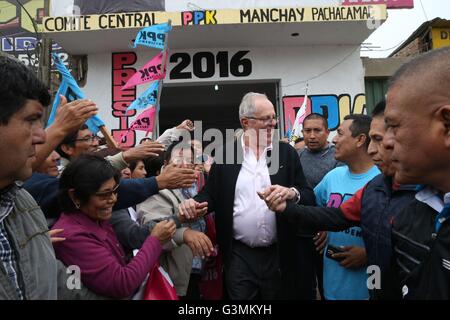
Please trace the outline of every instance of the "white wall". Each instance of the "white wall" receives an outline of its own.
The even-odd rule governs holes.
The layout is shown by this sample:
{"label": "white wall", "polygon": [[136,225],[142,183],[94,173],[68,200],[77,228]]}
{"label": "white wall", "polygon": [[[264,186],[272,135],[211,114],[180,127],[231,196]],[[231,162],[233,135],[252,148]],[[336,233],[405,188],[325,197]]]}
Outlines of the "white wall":
{"label": "white wall", "polygon": [[72,15],[73,6],[74,0],[51,0],[50,3],[50,16],[63,16]]}
{"label": "white wall", "polygon": [[[205,51],[215,54],[219,51],[228,51],[229,59],[237,52],[243,50],[251,51],[244,57],[252,61],[252,73],[247,77],[234,77],[220,78],[217,64],[215,64],[216,71],[213,77],[205,79],[200,79],[194,76],[189,80],[170,80],[169,75],[176,63],[169,63],[168,72],[165,83],[187,83],[250,80],[280,79],[280,96],[303,96],[305,92],[305,83],[291,84],[314,77],[323,72],[328,71],[318,78],[309,81],[309,97],[316,95],[322,95],[317,99],[326,99],[323,101],[333,101],[336,105],[329,109],[330,117],[334,117],[333,124],[351,111],[345,105],[345,100],[352,107],[357,96],[364,93],[364,72],[358,48],[354,46],[335,46],[329,47],[243,48],[207,49],[173,51],[171,55],[181,52],[188,53],[192,57],[196,52]],[[109,129],[119,129],[119,119],[112,116],[112,53],[89,55],[87,84],[83,89],[87,96],[98,104],[100,108],[100,116],[107,124]],[[146,50],[137,52],[138,61],[131,67],[137,69],[146,63],[157,51]],[[137,97],[147,88],[149,84],[145,84],[138,87]],[[287,106],[279,106],[279,111],[294,112]],[[192,72],[192,63],[183,71]],[[303,97],[292,98],[302,102]],[[295,112],[290,116],[295,118]],[[359,103],[363,102],[360,96]],[[132,122],[131,117],[127,123]],[[341,95],[349,95],[342,98]],[[330,70],[333,66],[337,66]],[[301,104],[297,103],[297,107]]]}

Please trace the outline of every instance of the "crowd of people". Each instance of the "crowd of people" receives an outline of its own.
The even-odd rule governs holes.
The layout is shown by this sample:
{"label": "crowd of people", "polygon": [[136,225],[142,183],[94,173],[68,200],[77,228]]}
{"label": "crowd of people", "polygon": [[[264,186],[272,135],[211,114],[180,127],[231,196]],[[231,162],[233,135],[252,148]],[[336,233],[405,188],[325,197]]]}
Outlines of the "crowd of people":
{"label": "crowd of people", "polygon": [[[52,100],[49,91],[25,65],[10,56],[0,56],[0,277],[0,299],[23,300],[46,299],[143,299],[146,285],[155,266],[162,270],[179,299],[285,300],[450,299],[450,76],[450,47],[422,54],[401,67],[391,79],[385,100],[379,102],[371,115],[355,114],[345,116],[330,143],[327,118],[314,112],[303,120],[302,137],[290,143],[276,139],[278,120],[273,103],[264,94],[249,92],[242,99],[239,109],[240,131],[212,154],[204,154],[202,142],[193,138],[193,121],[186,120],[155,139],[143,139],[137,146],[124,150],[100,145],[100,140],[84,123],[99,110],[89,98],[70,102],[62,97],[54,123],[45,130],[42,124],[45,110]],[[79,287],[69,286],[71,274],[66,271],[74,265],[80,270]],[[205,289],[211,279],[206,273],[213,262],[216,268],[214,276],[215,296]]]}

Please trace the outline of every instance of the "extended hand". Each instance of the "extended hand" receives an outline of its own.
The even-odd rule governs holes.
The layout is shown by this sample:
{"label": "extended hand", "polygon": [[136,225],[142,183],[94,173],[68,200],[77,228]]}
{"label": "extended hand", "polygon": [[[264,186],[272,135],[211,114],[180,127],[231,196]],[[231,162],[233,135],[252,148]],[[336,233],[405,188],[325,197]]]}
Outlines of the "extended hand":
{"label": "extended hand", "polygon": [[191,187],[194,182],[196,178],[196,172],[192,169],[186,168],[182,168],[179,166],[174,164],[170,164],[165,166],[160,175],[156,177],[157,182],[160,190],[165,189],[170,189],[187,188]]}
{"label": "extended hand", "polygon": [[193,131],[194,129],[194,125],[192,121],[188,119],[186,119],[175,128],[180,129],[185,129],[189,131]]}
{"label": "extended hand", "polygon": [[51,229],[53,230],[49,230],[48,233],[50,237],[51,241],[52,244],[66,240],[66,238],[62,237],[57,237],[56,235],[64,231],[64,229]]}
{"label": "extended hand", "polygon": [[83,123],[91,117],[97,114],[98,109],[95,103],[88,99],[77,100],[67,103],[67,100],[64,96],[60,95],[60,103],[55,116],[55,120],[52,126],[56,126],[60,128],[64,133],[68,134],[79,129]]}
{"label": "extended hand", "polygon": [[161,244],[163,244],[168,241],[172,238],[176,230],[176,225],[174,221],[172,220],[165,220],[156,224],[153,228],[150,235],[155,237],[159,240]]}
{"label": "extended hand", "polygon": [[197,256],[203,258],[210,256],[214,249],[214,248],[209,238],[202,232],[197,231],[190,229],[186,229],[183,234],[184,243],[186,243],[190,247],[192,251],[194,256]]}
{"label": "extended hand", "polygon": [[293,199],[296,195],[294,191],[289,188],[283,186],[277,185],[273,185],[263,190],[265,201],[270,201],[274,198],[280,198],[284,201]]}
{"label": "extended hand", "polygon": [[179,204],[179,215],[181,220],[194,220],[206,214],[208,209],[208,203],[206,202],[200,203],[196,201],[193,199],[188,199]]}
{"label": "extended hand", "polygon": [[[261,192],[257,192],[259,197],[266,202],[266,203],[270,210],[274,211],[275,212],[281,212],[285,210],[286,206],[286,200],[287,196],[286,194],[286,190],[281,190],[282,192],[278,192],[277,190],[280,190],[277,186],[270,186]],[[287,189],[290,191],[292,190]]]}
{"label": "extended hand", "polygon": [[157,156],[165,150],[163,145],[157,142],[151,141],[145,141],[145,142],[127,150],[123,152],[123,157],[126,162],[128,162],[145,159],[145,158]]}

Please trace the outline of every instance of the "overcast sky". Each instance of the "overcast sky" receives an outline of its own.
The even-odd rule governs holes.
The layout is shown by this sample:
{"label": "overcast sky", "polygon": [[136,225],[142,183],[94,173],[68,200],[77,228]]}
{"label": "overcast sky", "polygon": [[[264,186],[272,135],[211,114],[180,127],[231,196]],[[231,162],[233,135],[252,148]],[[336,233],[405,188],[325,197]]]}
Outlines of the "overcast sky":
{"label": "overcast sky", "polygon": [[[365,42],[380,47],[373,50],[386,50],[384,51],[372,51],[370,52],[364,51],[360,52],[362,56],[379,57],[386,57],[400,45],[405,40],[424,22],[438,17],[450,20],[450,0],[414,0],[414,9],[388,9],[388,18]],[[422,9],[421,2],[422,2],[424,10]]]}

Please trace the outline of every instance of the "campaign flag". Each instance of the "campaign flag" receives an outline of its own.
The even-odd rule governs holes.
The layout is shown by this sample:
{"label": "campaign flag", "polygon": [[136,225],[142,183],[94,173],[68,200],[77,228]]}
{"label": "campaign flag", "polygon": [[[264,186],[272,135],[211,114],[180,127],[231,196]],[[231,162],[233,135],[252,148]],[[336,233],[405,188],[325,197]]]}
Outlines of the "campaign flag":
{"label": "campaign flag", "polygon": [[153,107],[146,110],[139,115],[131,124],[129,128],[129,130],[136,130],[150,132],[153,130],[155,114],[155,108]]}
{"label": "campaign flag", "polygon": [[135,109],[137,110],[144,109],[151,105],[155,105],[157,104],[159,81],[154,81],[145,92],[134,101],[132,103],[127,109],[127,111],[130,110]]}
{"label": "campaign flag", "polygon": [[294,123],[292,131],[292,133],[290,141],[294,141],[299,137],[300,137],[302,129],[302,124],[304,119],[306,115],[306,111],[308,98],[307,94],[305,94],[303,102],[300,108],[297,113]]}
{"label": "campaign flag", "polygon": [[162,68],[162,64],[163,52],[161,52],[153,58],[148,62],[133,75],[122,88],[122,90],[138,85],[149,82],[165,78],[166,72],[166,68]]}
{"label": "campaign flag", "polygon": [[146,110],[139,115],[130,125],[127,131],[121,135],[118,142],[121,143],[123,142],[123,138],[128,135],[128,132],[132,130],[145,131],[146,131],[146,135],[147,137],[148,133],[153,131],[155,115],[155,107],[153,107]]}
{"label": "campaign flag", "polygon": [[164,49],[166,37],[166,33],[170,31],[173,28],[167,23],[160,24],[154,25],[147,27],[140,30],[137,35],[134,43],[133,48],[135,48],[139,45],[160,49]]}
{"label": "campaign flag", "polygon": [[[52,107],[52,110],[47,123],[47,127],[51,125],[55,121],[56,112],[60,102],[60,94],[66,97],[68,102],[80,99],[86,99],[84,94],[79,87],[76,81],[73,77],[70,72],[55,53],[52,53],[56,69],[60,72],[62,79]],[[99,127],[106,125],[99,117],[95,115],[90,118],[85,122],[91,132],[95,134],[100,130]]]}
{"label": "campaign flag", "polygon": [[288,117],[288,128],[286,132],[286,139],[287,137],[290,142],[292,135],[292,123],[290,115]]}

